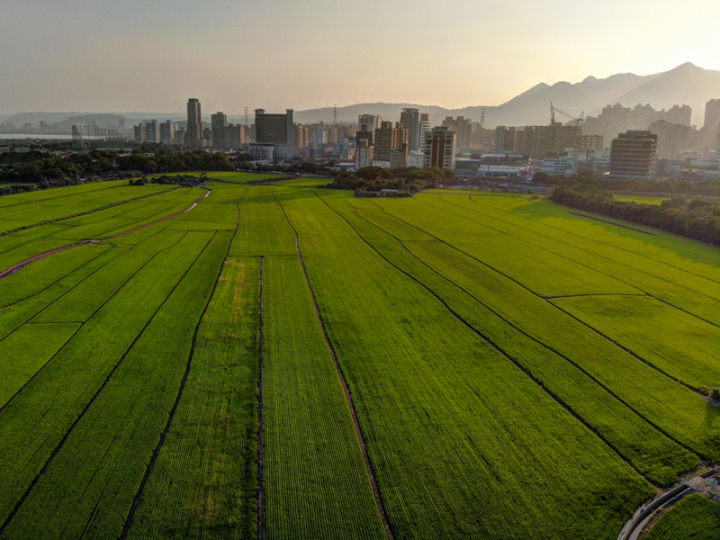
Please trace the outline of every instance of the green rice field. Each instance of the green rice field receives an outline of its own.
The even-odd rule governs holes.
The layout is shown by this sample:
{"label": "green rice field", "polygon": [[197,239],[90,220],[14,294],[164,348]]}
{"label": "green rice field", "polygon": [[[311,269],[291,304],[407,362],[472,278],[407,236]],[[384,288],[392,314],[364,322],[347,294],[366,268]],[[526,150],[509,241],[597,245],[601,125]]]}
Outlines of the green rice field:
{"label": "green rice field", "polygon": [[[54,538],[410,539],[471,538],[514,540],[614,540],[639,507],[679,481],[720,461],[720,410],[709,397],[720,384],[720,252],[718,248],[655,230],[588,219],[543,199],[435,189],[402,199],[359,199],[352,192],[323,189],[328,180],[303,178],[256,186],[246,183],[269,175],[209,173],[204,189],[109,182],[0,197],[0,539]],[[646,538],[716,538],[717,503],[692,494],[663,515]]]}

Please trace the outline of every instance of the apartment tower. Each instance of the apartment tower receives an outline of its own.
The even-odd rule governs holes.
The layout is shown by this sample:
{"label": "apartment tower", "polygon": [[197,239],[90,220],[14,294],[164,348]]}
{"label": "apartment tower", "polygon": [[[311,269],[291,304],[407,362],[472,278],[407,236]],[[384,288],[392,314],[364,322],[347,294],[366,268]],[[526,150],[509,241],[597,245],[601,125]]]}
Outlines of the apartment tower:
{"label": "apartment tower", "polygon": [[203,140],[203,133],[201,107],[199,100],[195,98],[189,98],[187,105],[187,125],[185,133],[185,144],[191,147],[198,147],[202,146]]}

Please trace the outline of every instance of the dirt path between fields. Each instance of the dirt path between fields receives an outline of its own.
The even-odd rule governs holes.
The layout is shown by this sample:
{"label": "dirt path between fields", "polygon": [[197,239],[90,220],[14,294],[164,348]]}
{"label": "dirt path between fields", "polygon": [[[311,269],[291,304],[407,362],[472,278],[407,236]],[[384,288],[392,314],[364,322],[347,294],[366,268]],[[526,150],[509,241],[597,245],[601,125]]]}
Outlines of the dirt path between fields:
{"label": "dirt path between fields", "polygon": [[358,440],[379,513],[389,540],[394,540],[394,536],[384,507],[375,475],[369,456],[365,439],[361,427],[350,389],[326,330],[319,308],[314,290],[310,281],[300,244],[299,235],[289,218],[283,206],[277,200],[273,191],[273,196],[283,212],[288,223],[295,233],[297,253],[303,269],[304,277],[310,293],[314,307],[316,316],[329,352],[334,363],[347,400]]}
{"label": "dirt path between fields", "polygon": [[264,540],[265,524],[265,500],[264,477],[264,409],[263,405],[264,379],[264,355],[263,355],[264,343],[264,256],[260,257],[260,280],[259,303],[259,341],[258,352],[259,366],[258,389],[258,453],[257,470],[258,492],[257,500],[258,522],[258,540]]}
{"label": "dirt path between fields", "polygon": [[37,261],[62,252],[78,247],[89,244],[96,244],[108,240],[123,237],[133,233],[163,222],[172,219],[190,211],[198,205],[199,203],[210,195],[211,191],[209,189],[204,196],[197,199],[187,208],[156,221],[143,225],[113,236],[97,239],[83,240],[83,241],[58,248],[34,256],[18,263],[4,270],[0,271],[0,279],[4,278],[21,270],[30,264]]}

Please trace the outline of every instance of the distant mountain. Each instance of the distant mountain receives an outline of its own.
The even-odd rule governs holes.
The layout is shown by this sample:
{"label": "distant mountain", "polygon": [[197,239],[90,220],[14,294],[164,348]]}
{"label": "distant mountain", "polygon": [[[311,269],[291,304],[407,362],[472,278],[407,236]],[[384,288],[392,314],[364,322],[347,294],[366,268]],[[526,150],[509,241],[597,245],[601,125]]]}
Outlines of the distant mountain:
{"label": "distant mountain", "polygon": [[[442,107],[405,103],[363,103],[337,108],[337,119],[341,122],[356,122],[359,114],[377,114],[390,121],[399,121],[401,109],[411,107],[428,113],[433,125],[439,125],[445,117],[461,115],[479,122],[483,108],[485,112],[486,127],[548,124],[550,117],[550,103],[572,114],[598,115],[604,106],[619,103],[630,108],[640,103],[652,105],[656,110],[685,104],[693,108],[693,123],[702,128],[705,104],[711,98],[720,98],[720,71],[703,69],[688,62],[670,71],[644,76],[629,73],[613,75],[604,79],[589,76],[581,82],[573,84],[564,81],[551,85],[540,83],[499,106],[473,106],[460,109],[447,109]],[[65,113],[19,113],[4,119],[20,126],[28,122],[36,126],[39,122],[71,124],[105,120],[115,123],[120,116],[133,123],[146,119],[183,121],[185,117],[182,113],[168,113],[136,112],[109,114],[69,112]],[[333,107],[314,109],[295,111],[294,118],[297,123],[333,122]],[[234,115],[230,120],[237,123],[242,120]],[[565,117],[557,117],[563,122]],[[209,115],[203,119],[209,121]]]}
{"label": "distant mountain", "polygon": [[[559,82],[551,86],[544,83],[540,83],[500,106],[476,106],[457,109],[399,103],[367,103],[338,108],[338,121],[356,121],[357,115],[364,113],[378,114],[387,120],[395,121],[399,119],[400,109],[404,107],[416,107],[429,114],[433,124],[439,124],[445,116],[463,115],[476,121],[480,120],[481,110],[485,109],[486,127],[501,125],[546,125],[550,119],[550,103],[572,114],[598,115],[604,106],[618,103],[631,108],[639,103],[652,105],[657,110],[683,104],[691,105],[693,112],[693,122],[702,128],[705,104],[711,98],[720,98],[720,71],[706,70],[690,63],[686,63],[670,71],[641,77],[630,73],[613,75],[602,80],[591,76],[579,83]],[[295,112],[296,121],[306,123],[332,120],[333,108],[323,108]]]}

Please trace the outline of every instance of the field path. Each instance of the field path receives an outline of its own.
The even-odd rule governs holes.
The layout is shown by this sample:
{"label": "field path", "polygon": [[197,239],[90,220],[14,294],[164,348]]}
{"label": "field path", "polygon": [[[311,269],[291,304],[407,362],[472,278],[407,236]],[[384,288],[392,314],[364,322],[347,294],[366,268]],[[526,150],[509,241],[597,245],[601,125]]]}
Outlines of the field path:
{"label": "field path", "polygon": [[367,447],[357,414],[351,392],[328,335],[319,308],[314,290],[310,281],[302,251],[298,231],[290,220],[282,204],[278,201],[273,190],[273,196],[283,212],[288,223],[295,233],[296,241],[296,248],[313,304],[316,316],[325,341],[336,368],[340,380],[349,406],[358,441],[360,445],[368,475],[371,484],[377,507],[383,522],[388,539],[395,540],[380,493],[373,468],[368,454]]}
{"label": "field path", "polygon": [[158,220],[109,237],[91,240],[84,240],[80,242],[61,247],[44,253],[39,254],[20,262],[4,270],[0,271],[0,279],[4,278],[22,269],[32,263],[50,256],[78,247],[92,243],[99,243],[108,240],[122,237],[174,218],[186,213],[195,208],[201,201],[209,196],[212,191],[208,189],[205,195],[197,199],[187,208]]}

